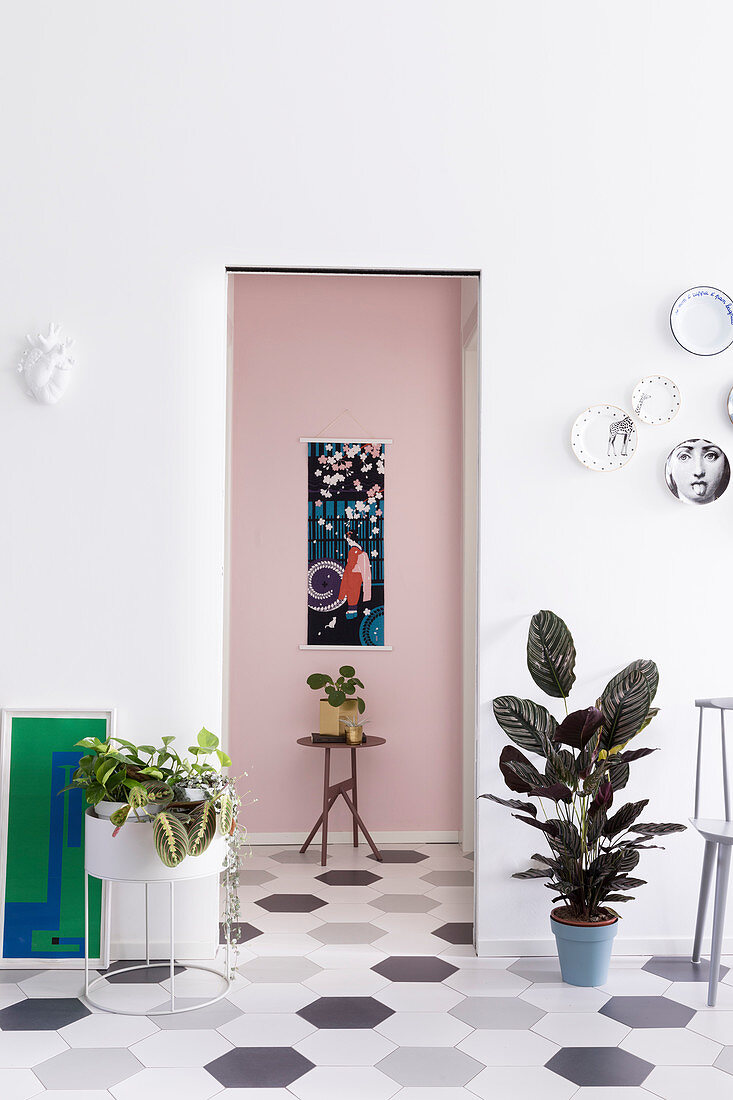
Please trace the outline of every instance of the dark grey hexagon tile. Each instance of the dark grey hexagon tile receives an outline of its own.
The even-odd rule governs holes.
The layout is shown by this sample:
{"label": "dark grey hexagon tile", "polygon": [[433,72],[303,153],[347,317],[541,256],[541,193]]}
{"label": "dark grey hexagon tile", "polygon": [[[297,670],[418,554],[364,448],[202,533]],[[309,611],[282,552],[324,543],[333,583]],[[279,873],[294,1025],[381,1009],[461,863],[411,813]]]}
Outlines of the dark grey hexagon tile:
{"label": "dark grey hexagon tile", "polygon": [[324,906],[326,902],[311,894],[283,894],[270,895],[257,901],[257,905],[270,912],[312,912]]}
{"label": "dark grey hexagon tile", "polygon": [[477,1029],[493,1029],[502,1030],[509,1029],[528,1030],[546,1014],[543,1010],[518,997],[505,997],[479,996],[466,998],[453,1008],[449,1010],[449,1014]]}
{"label": "dark grey hexagon tile", "polygon": [[[155,1008],[166,1010],[164,1014],[156,1015],[154,1019],[156,1025],[163,1030],[195,1030],[216,1029],[225,1024],[229,1023],[243,1014],[233,1003],[224,999],[203,1007],[182,1012],[172,1013],[167,1012],[170,1006],[170,997]],[[176,1008],[187,1008],[201,1002],[202,997],[176,997]]]}
{"label": "dark grey hexagon tile", "polygon": [[[170,960],[151,960],[151,968],[130,971],[123,973],[117,972],[129,967],[144,964],[146,960],[136,959],[119,960],[114,963],[105,971],[101,972],[110,984],[156,984],[170,978]],[[185,970],[184,966],[176,964],[173,973],[178,974]]]}
{"label": "dark grey hexagon tile", "polygon": [[321,997],[299,1010],[298,1015],[319,1029],[372,1029],[394,1014],[394,1010],[372,997]]}
{"label": "dark grey hexagon tile", "polygon": [[[710,973],[710,965],[709,960],[703,959],[698,963],[693,963],[688,957],[671,956],[657,956],[649,959],[641,969],[672,981],[687,982],[708,982]],[[718,978],[722,979],[729,971],[728,967],[721,965]]]}
{"label": "dark grey hexagon tile", "polygon": [[321,856],[320,847],[311,849],[305,853],[301,853],[297,850],[287,850],[274,854],[268,857],[277,863],[286,864],[316,865],[320,863]]}
{"label": "dark grey hexagon tile", "polygon": [[56,1030],[90,1015],[90,1010],[77,998],[67,997],[63,998],[30,998],[12,1005],[0,1011],[0,1031],[11,1031]]}
{"label": "dark grey hexagon tile", "polygon": [[616,1047],[573,1047],[560,1049],[546,1064],[546,1068],[566,1079],[580,1086],[629,1087],[641,1085],[654,1068],[652,1064]]}
{"label": "dark grey hexagon tile", "polygon": [[546,983],[562,983],[562,977],[558,959],[524,957],[511,965],[506,970],[535,984]]}
{"label": "dark grey hexagon tile", "polygon": [[664,997],[640,996],[613,996],[598,1010],[603,1014],[633,1028],[666,1028],[685,1027],[696,1013],[694,1009]]}
{"label": "dark grey hexagon tile", "polygon": [[[390,851],[382,850],[381,854],[383,858],[382,862],[386,864],[410,864],[422,862],[428,858],[425,854],[412,850],[392,850]],[[366,858],[375,862],[379,862],[371,852]]]}
{"label": "dark grey hexagon tile", "polygon": [[426,956],[392,956],[375,965],[371,969],[393,982],[439,982],[457,972],[458,968],[436,957]]}
{"label": "dark grey hexagon tile", "polygon": [[34,1067],[34,1072],[46,1089],[51,1090],[83,1091],[93,1089],[104,1090],[128,1078],[142,1070],[142,1064],[125,1048],[72,1048]]}
{"label": "dark grey hexagon tile", "polygon": [[440,904],[437,900],[418,894],[396,894],[385,893],[366,903],[382,912],[403,913],[424,913],[428,912]]}
{"label": "dark grey hexagon tile", "polygon": [[333,922],[324,924],[308,933],[314,938],[325,944],[350,944],[371,943],[386,935],[387,931],[370,923],[356,922]]}
{"label": "dark grey hexagon tile", "polygon": [[[263,934],[261,931],[251,924],[246,922],[232,922],[232,935],[234,936],[235,931],[238,932],[238,943],[244,943],[249,941]],[[219,927],[220,935],[219,942],[223,945],[226,941],[224,925],[222,922]]]}
{"label": "dark grey hexagon tile", "polygon": [[400,1047],[378,1062],[376,1068],[403,1086],[426,1087],[463,1087],[484,1069],[484,1065],[463,1052],[451,1047]]}
{"label": "dark grey hexagon tile", "polygon": [[226,1053],[208,1064],[203,1068],[226,1088],[285,1088],[315,1067],[313,1063],[291,1047],[238,1047]]}
{"label": "dark grey hexagon tile", "polygon": [[457,922],[453,923],[447,923],[433,930],[431,934],[451,944],[458,945],[469,945],[473,943],[473,926],[472,922]]}
{"label": "dark grey hexagon tile", "polygon": [[422,876],[422,880],[430,883],[438,887],[448,887],[471,886],[473,885],[474,878],[472,870],[436,870]]}
{"label": "dark grey hexagon tile", "polygon": [[346,870],[331,870],[317,876],[317,880],[331,886],[367,886],[373,883],[381,880],[381,877],[368,871],[355,869],[348,869]]}

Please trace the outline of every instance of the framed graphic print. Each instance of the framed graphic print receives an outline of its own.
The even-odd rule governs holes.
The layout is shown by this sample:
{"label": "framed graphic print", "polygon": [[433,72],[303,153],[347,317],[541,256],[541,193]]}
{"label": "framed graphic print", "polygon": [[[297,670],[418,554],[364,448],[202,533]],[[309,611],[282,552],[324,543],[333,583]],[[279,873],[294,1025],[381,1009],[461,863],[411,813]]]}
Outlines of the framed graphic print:
{"label": "framed graphic print", "polygon": [[[44,967],[84,967],[84,829],[86,802],[81,788],[59,793],[68,784],[82,752],[74,744],[88,735],[103,741],[114,734],[114,711],[61,711],[3,710],[0,728],[0,968]],[[108,966],[108,903],[100,881],[90,878],[90,966]]]}

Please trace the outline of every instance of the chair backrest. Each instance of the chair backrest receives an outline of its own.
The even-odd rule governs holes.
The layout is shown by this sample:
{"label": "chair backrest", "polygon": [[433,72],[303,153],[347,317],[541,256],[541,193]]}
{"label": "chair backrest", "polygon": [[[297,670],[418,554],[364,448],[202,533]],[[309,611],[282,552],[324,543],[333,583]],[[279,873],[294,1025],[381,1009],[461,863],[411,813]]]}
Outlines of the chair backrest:
{"label": "chair backrest", "polygon": [[703,715],[706,710],[717,711],[720,715],[721,759],[721,766],[725,820],[728,822],[732,821],[730,789],[726,740],[726,730],[725,717],[726,711],[733,710],[733,698],[716,698],[712,699],[695,699],[695,705],[699,710],[699,724],[697,754],[694,815],[696,819],[700,816],[700,803],[702,760],[703,728]]}

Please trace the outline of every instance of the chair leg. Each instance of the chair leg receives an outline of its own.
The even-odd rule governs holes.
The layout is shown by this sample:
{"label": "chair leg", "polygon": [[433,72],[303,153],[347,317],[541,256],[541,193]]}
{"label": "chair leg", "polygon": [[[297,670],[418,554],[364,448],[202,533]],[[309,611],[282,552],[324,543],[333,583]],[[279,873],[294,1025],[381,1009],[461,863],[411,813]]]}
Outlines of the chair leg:
{"label": "chair leg", "polygon": [[713,1008],[716,1004],[725,916],[731,858],[731,845],[719,843],[718,848],[713,927],[708,995],[708,1005]]}
{"label": "chair leg", "polygon": [[713,867],[717,844],[713,841],[705,841],[697,915],[692,953],[692,963],[700,963],[701,949],[708,903],[712,878]]}

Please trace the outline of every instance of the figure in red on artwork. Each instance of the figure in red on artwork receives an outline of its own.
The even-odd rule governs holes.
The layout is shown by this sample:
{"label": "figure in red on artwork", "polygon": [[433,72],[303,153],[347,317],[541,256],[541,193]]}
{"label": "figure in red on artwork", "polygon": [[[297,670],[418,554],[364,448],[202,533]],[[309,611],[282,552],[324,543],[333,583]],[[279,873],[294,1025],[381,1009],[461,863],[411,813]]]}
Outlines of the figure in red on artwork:
{"label": "figure in red on artwork", "polygon": [[340,600],[346,599],[348,606],[346,614],[347,619],[356,618],[359,599],[361,594],[366,603],[371,599],[371,566],[368,555],[356,541],[352,531],[347,530],[345,535],[349,550],[340,586],[339,595]]}

